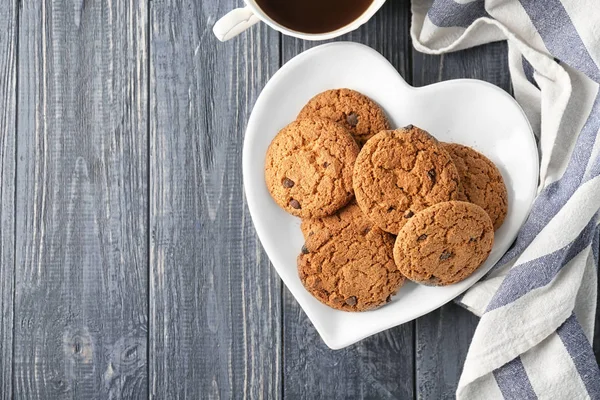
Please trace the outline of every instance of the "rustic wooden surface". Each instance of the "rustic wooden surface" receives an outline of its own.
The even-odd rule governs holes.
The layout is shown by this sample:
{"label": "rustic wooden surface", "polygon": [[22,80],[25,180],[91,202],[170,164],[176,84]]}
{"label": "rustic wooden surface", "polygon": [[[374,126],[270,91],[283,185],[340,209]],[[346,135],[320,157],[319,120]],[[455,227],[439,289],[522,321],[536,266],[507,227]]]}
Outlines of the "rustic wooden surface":
{"label": "rustic wooden surface", "polygon": [[279,66],[279,35],[262,24],[229,43],[220,43],[212,35],[212,26],[217,17],[238,4],[234,1],[154,0],[150,4],[150,52],[151,56],[150,79],[150,228],[150,275],[149,378],[150,392],[156,399],[179,398],[279,398],[282,392],[281,284],[254,232],[242,189],[241,152],[245,126],[254,102],[262,87]]}
{"label": "rustic wooden surface", "polygon": [[[241,4],[241,0],[6,0],[0,8],[0,295],[0,399],[239,398],[313,398],[452,399],[477,318],[453,304],[339,351],[329,351],[274,271],[255,234],[242,190],[241,151],[245,126],[255,100],[270,76],[286,61],[314,44],[284,37],[261,23],[232,41],[220,43],[212,36],[212,26],[219,16]],[[408,1],[389,1],[370,23],[341,39],[366,43],[386,56],[411,85],[420,86],[448,79],[466,77],[487,80],[511,92],[505,44],[499,43],[444,56],[423,56],[412,49],[409,35],[410,9]]]}
{"label": "rustic wooden surface", "polygon": [[0,313],[0,399],[11,399],[12,385],[13,321],[15,261],[15,183],[16,163],[16,130],[15,123],[16,119],[17,77],[16,69],[17,51],[17,0],[10,0],[0,8],[0,66]]}
{"label": "rustic wooden surface", "polygon": [[16,246],[13,380],[15,397],[33,399],[76,398],[147,398],[148,289],[148,71],[147,4],[143,2],[102,2],[21,0],[19,4],[17,129]]}

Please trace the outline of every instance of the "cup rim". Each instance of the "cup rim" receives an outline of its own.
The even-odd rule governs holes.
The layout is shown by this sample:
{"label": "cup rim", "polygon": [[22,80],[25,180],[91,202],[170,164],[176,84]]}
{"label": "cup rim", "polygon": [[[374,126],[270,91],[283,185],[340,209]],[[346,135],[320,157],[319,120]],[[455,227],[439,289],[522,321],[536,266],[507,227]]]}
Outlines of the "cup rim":
{"label": "cup rim", "polygon": [[281,33],[290,36],[305,40],[317,41],[322,40],[332,39],[355,30],[371,19],[376,12],[382,7],[386,0],[373,0],[372,4],[357,18],[348,24],[333,31],[324,33],[306,33],[290,29],[279,23],[266,14],[256,3],[255,0],[244,0],[245,3],[258,18],[272,28]]}

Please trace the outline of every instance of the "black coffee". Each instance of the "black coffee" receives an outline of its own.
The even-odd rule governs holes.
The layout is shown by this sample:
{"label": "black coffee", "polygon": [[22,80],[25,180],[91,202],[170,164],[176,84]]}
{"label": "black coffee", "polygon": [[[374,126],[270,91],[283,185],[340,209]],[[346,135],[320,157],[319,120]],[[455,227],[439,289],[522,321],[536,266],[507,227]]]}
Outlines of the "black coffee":
{"label": "black coffee", "polygon": [[333,31],[345,26],[355,20],[372,4],[373,0],[256,0],[260,8],[271,18],[282,25],[292,30],[305,33],[324,33]]}

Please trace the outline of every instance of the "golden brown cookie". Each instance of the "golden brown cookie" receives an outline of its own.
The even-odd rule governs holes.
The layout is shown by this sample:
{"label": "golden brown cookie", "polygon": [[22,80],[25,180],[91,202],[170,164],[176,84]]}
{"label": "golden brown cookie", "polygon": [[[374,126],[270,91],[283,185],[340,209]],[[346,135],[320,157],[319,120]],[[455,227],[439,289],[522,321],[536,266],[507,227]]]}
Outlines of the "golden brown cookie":
{"label": "golden brown cookie", "polygon": [[364,144],[370,137],[383,130],[389,129],[389,123],[381,107],[368,97],[356,91],[348,89],[337,89],[323,92],[312,98],[304,107],[299,114],[298,119],[315,116],[323,117],[341,124],[348,129],[359,145]]}
{"label": "golden brown cookie", "polygon": [[366,143],[359,154],[354,168],[353,183],[357,201],[361,209],[377,226],[390,233],[397,234],[414,214],[436,203],[457,199],[459,179],[457,170],[447,152],[440,148],[436,139],[423,130],[410,126],[393,131],[384,131],[377,134]]}
{"label": "golden brown cookie", "polygon": [[394,248],[394,258],[400,272],[410,280],[427,285],[448,285],[461,281],[471,275],[487,258],[492,248],[494,240],[494,231],[492,223],[487,213],[480,207],[474,204],[460,201],[451,201],[437,204],[418,213],[403,227],[397,237]]}
{"label": "golden brown cookie", "polygon": [[265,166],[265,178],[269,192],[278,205],[291,214],[304,218],[316,218],[332,214],[345,205],[353,198],[352,179],[353,166],[359,150],[357,145],[345,128],[331,121],[321,118],[313,118],[294,121],[279,132],[271,143],[267,151]]}
{"label": "golden brown cookie", "polygon": [[405,279],[398,270],[393,259],[394,237],[373,225],[362,213],[360,209],[354,202],[334,215],[316,220],[303,221],[302,229],[307,241],[298,258],[298,270],[300,279],[307,290],[320,301],[334,308],[346,311],[363,311],[375,308],[387,303],[402,285]]}
{"label": "golden brown cookie", "polygon": [[469,147],[458,144],[442,143],[442,147],[446,150],[453,160],[456,166],[461,182],[461,188],[464,195],[464,200],[478,205],[484,209],[489,215],[496,231],[501,226],[506,216],[508,209],[508,193],[502,176],[500,172],[493,162],[480,153]]}

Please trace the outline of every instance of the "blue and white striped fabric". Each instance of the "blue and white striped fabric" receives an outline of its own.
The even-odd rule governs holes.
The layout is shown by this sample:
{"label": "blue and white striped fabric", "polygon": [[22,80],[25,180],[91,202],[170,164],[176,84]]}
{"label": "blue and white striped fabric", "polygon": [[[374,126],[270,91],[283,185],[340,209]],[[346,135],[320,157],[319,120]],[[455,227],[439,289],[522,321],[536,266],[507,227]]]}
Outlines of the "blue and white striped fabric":
{"label": "blue and white striped fabric", "polygon": [[481,317],[465,362],[457,393],[458,399],[600,399],[600,372],[592,350],[598,278],[600,183],[600,4],[597,0],[414,0],[411,33],[416,49],[425,53],[440,54],[494,41],[508,40],[509,62],[515,97],[526,113],[537,136],[541,158],[539,193],[532,210],[514,245],[486,278],[474,286],[460,299],[460,303]]}

